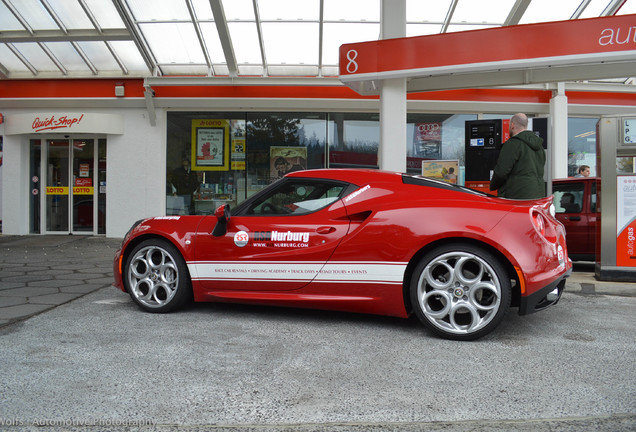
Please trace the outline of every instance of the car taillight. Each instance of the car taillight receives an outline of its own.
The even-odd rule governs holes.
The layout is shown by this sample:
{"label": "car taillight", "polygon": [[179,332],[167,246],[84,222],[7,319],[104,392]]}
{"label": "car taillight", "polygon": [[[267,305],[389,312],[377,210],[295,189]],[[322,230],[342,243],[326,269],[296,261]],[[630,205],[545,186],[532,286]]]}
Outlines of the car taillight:
{"label": "car taillight", "polygon": [[556,224],[559,223],[544,212],[549,210],[548,209],[537,206],[530,210],[532,223],[537,232],[548,242],[553,244],[557,242],[557,235]]}
{"label": "car taillight", "polygon": [[532,212],[532,221],[536,230],[544,237],[545,237],[545,220],[542,214],[535,210],[535,211]]}

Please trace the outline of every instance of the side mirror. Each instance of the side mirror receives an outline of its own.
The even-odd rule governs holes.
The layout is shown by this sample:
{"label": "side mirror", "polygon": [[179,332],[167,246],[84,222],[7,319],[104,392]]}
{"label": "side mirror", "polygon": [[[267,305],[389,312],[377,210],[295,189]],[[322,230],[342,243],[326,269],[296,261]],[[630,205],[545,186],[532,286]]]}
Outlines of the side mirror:
{"label": "side mirror", "polygon": [[211,234],[216,237],[224,236],[227,231],[227,223],[230,218],[230,207],[228,203],[224,205],[220,206],[216,209],[214,214],[217,219],[217,222]]}

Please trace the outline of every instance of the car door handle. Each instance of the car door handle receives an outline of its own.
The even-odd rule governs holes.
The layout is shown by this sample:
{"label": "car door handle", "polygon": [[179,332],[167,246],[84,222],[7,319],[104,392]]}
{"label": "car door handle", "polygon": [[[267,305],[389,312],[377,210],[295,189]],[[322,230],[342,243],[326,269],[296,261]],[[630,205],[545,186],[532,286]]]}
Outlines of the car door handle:
{"label": "car door handle", "polygon": [[581,219],[581,217],[579,216],[570,216],[565,218],[568,219],[572,221],[580,221]]}
{"label": "car door handle", "polygon": [[337,228],[330,226],[323,226],[316,229],[316,232],[320,234],[329,234],[337,230],[335,229]]}

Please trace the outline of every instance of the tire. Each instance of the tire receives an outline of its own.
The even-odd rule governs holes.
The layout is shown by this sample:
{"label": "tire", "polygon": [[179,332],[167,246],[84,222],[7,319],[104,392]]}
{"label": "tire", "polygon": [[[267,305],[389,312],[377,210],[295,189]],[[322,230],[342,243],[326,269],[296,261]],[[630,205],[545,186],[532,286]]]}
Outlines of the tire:
{"label": "tire", "polygon": [[438,247],[426,254],[417,265],[410,286],[410,294],[411,302],[416,314],[422,323],[436,334],[446,339],[459,340],[475,340],[489,333],[500,324],[509,308],[511,300],[511,282],[503,266],[495,256],[482,248],[467,244],[454,243]]}
{"label": "tire", "polygon": [[145,311],[157,313],[164,313],[172,311],[182,306],[192,298],[192,289],[188,270],[183,258],[177,249],[170,242],[160,239],[150,239],[144,241],[135,247],[126,261],[124,269],[124,281],[127,291],[135,302]]}

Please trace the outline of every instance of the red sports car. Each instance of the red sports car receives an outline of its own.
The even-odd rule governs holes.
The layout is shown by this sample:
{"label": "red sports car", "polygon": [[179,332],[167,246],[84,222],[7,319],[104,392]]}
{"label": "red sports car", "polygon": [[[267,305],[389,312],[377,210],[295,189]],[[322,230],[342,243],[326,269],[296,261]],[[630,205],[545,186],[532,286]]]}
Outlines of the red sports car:
{"label": "red sports car", "polygon": [[412,175],[375,170],[327,169],[292,172],[229,211],[229,206],[220,207],[214,215],[154,217],[137,222],[126,235],[114,261],[115,286],[128,293],[141,308],[150,312],[169,312],[190,300],[260,304],[334,310],[405,317],[413,313],[433,332],[448,339],[473,340],[490,332],[500,323],[512,305],[523,315],[543,309],[558,302],[572,266],[567,255],[564,226],[553,217],[552,197],[527,201],[506,200],[443,182]]}

